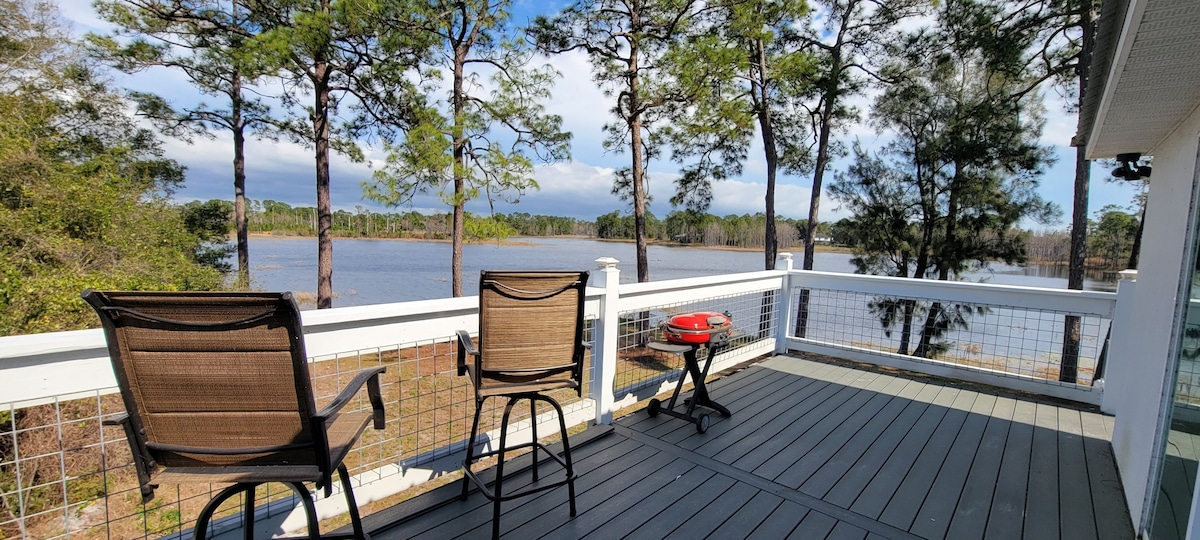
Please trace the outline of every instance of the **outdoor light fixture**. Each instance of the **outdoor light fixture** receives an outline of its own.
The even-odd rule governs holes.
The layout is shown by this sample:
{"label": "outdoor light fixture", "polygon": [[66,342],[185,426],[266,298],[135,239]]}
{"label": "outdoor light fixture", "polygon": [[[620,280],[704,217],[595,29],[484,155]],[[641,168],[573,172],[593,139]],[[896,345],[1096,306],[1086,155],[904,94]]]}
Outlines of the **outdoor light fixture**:
{"label": "outdoor light fixture", "polygon": [[1139,180],[1151,177],[1152,167],[1149,165],[1137,165],[1142,155],[1139,153],[1125,153],[1117,155],[1117,161],[1121,164],[1111,172],[1113,177],[1120,178],[1129,181]]}

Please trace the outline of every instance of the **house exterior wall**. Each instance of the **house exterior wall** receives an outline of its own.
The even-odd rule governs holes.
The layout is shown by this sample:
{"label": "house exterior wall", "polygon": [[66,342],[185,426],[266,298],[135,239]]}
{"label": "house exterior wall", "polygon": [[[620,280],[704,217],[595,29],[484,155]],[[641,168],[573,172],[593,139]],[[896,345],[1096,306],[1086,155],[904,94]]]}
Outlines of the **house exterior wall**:
{"label": "house exterior wall", "polygon": [[1147,495],[1157,474],[1157,462],[1161,457],[1160,420],[1169,405],[1181,313],[1181,284],[1189,273],[1196,190],[1197,161],[1200,148],[1200,111],[1193,111],[1189,118],[1153,150],[1153,176],[1151,180],[1137,287],[1130,326],[1119,333],[1122,338],[1135,340],[1133,346],[1116,347],[1126,355],[1111,360],[1106,389],[1118,406],[1112,441],[1114,454],[1122,479],[1129,508],[1139,531],[1147,525]]}

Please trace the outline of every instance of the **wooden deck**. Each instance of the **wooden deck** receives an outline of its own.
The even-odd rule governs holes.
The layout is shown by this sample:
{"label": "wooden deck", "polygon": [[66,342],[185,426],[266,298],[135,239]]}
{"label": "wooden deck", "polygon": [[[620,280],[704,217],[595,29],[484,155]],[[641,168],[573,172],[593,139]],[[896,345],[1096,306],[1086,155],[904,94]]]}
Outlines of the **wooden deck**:
{"label": "wooden deck", "polygon": [[[712,398],[733,410],[732,418],[716,418],[706,434],[698,434],[692,424],[663,415],[650,419],[643,411],[620,419],[613,426],[588,429],[574,444],[578,515],[569,520],[565,487],[504,503],[500,529],[507,538],[617,539],[701,538],[908,539],[1031,538],[1131,539],[1134,535],[1111,453],[1111,418],[1067,408],[788,357],[776,357],[709,384]],[[365,518],[375,540],[485,538],[490,535],[491,505],[478,492],[459,502],[457,482]],[[528,471],[506,479],[505,492],[530,484]],[[561,478],[553,463],[543,466],[543,479]],[[513,465],[527,465],[527,457]]]}

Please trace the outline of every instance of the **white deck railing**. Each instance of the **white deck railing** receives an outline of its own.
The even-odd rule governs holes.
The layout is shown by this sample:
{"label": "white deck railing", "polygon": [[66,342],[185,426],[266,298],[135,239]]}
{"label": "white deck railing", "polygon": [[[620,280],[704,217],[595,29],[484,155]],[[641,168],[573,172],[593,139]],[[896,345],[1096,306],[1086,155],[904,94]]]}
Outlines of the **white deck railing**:
{"label": "white deck railing", "polygon": [[[643,347],[656,333],[657,323],[672,313],[701,310],[731,311],[735,326],[735,345],[716,359],[713,372],[769,353],[793,350],[893,366],[1098,404],[1100,389],[1089,384],[1115,307],[1116,295],[794,271],[787,255],[782,270],[622,285],[613,259],[598,259],[600,269],[589,288],[586,310],[593,349],[583,399],[563,396],[569,425],[611,421],[614,411],[672,387],[681,370],[679,359]],[[207,501],[208,492],[160,489],[156,502],[143,506],[139,501],[122,433],[100,426],[99,418],[121,410],[103,336],[98,330],[0,338],[0,495],[3,499],[0,533],[42,538],[143,535],[155,537],[187,533],[198,507]],[[466,382],[453,375],[454,334],[457,329],[477,330],[477,298],[468,297],[303,312],[302,319],[314,376],[336,390],[339,377],[367,365],[388,365],[384,388],[388,409],[388,429],[376,434],[370,430],[349,460],[357,480],[354,494],[363,505],[458,469],[473,404]],[[890,298],[907,299],[926,314],[932,304],[969,306],[970,320],[930,341],[951,349],[934,360],[896,354],[898,330],[885,333],[871,304]],[[1081,316],[1086,344],[1080,355],[1082,382],[1058,382],[1053,347],[1056,339],[1060,350],[1063,315]],[[274,493],[260,509],[257,527],[274,533],[303,526],[289,496]],[[794,328],[801,290],[808,290],[809,314],[803,339]],[[327,517],[343,512],[341,496],[318,500],[319,512]],[[514,419],[513,444],[529,433],[530,418]],[[237,514],[216,525],[222,530],[239,526]],[[492,411],[490,423],[494,430],[500,416]],[[556,432],[549,423],[541,433]]]}

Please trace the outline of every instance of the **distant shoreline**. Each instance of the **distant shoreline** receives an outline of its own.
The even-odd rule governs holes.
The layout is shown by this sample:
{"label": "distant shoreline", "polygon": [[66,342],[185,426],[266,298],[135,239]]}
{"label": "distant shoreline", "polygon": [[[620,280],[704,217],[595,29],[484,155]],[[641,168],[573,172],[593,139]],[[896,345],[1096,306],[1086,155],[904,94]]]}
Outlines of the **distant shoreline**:
{"label": "distant shoreline", "polygon": [[[495,243],[501,245],[526,246],[534,244],[520,239],[558,238],[590,240],[601,242],[624,243],[634,243],[634,239],[615,239],[591,237],[580,235],[556,235],[554,236],[516,236],[501,240],[492,239],[467,241],[468,244],[474,244]],[[758,252],[762,251],[763,247],[745,247],[692,244],[668,241],[649,241],[650,245],[669,247],[696,248],[729,251]],[[357,237],[335,236],[333,240],[342,239],[417,242],[436,242],[449,243],[451,239],[445,239],[381,237]],[[282,238],[315,239],[315,236],[257,232],[249,233],[249,237],[262,238]],[[844,247],[823,245],[816,245],[815,252],[851,253],[852,249]],[[797,255],[802,255],[804,246],[793,246],[788,248],[780,248],[779,253],[791,252]]]}

